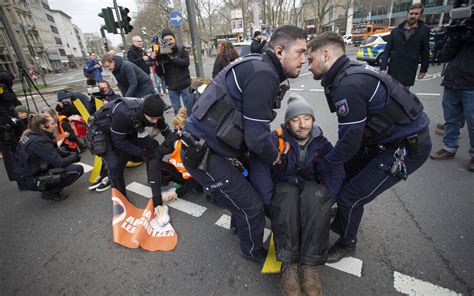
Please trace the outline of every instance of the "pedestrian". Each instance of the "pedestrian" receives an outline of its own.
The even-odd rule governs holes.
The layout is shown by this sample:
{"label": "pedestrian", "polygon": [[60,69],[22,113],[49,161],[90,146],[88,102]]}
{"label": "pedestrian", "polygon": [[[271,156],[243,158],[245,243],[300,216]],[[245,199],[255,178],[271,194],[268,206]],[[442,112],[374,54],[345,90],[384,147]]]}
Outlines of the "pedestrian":
{"label": "pedestrian", "polygon": [[44,199],[59,201],[64,200],[68,195],[61,193],[63,189],[77,181],[84,171],[83,167],[78,164],[74,164],[81,159],[77,153],[62,150],[57,147],[54,135],[57,131],[57,123],[51,116],[44,114],[36,114],[31,117],[29,127],[22,136],[19,142],[16,157],[17,162],[14,170],[19,186],[22,190],[40,191]]}
{"label": "pedestrian", "polygon": [[[182,106],[181,102],[181,98],[186,109],[192,109],[188,102],[190,96],[189,87],[191,84],[191,80],[189,68],[190,63],[188,53],[183,45],[177,45],[174,34],[170,29],[163,29],[162,36],[163,42],[167,44],[166,48],[170,49],[171,53],[161,54],[157,55],[156,58],[157,66],[155,68],[157,75],[164,78],[172,106],[176,115]],[[160,50],[163,51],[163,45]]]}
{"label": "pedestrian", "polygon": [[129,97],[140,98],[150,94],[154,94],[155,92],[152,82],[148,74],[136,65],[128,61],[124,61],[120,56],[114,56],[107,54],[102,57],[102,63],[106,69],[112,73],[117,81],[119,89],[124,97]]}
{"label": "pedestrian", "polygon": [[415,3],[410,6],[408,12],[407,19],[391,31],[389,38],[382,56],[380,71],[388,71],[387,73],[397,80],[406,87],[413,87],[419,62],[421,61],[421,67],[418,75],[418,79],[423,79],[429,67],[429,54],[430,50],[429,46],[430,32],[430,28],[420,19],[425,7],[420,3]]}
{"label": "pedestrian", "polygon": [[[301,288],[308,295],[322,295],[322,289],[318,273],[318,266],[325,265],[329,243],[329,230],[331,206],[334,202],[344,179],[344,172],[342,168],[331,176],[325,175],[321,178],[317,168],[320,159],[325,157],[332,150],[333,146],[323,135],[322,131],[315,123],[314,111],[304,98],[296,94],[290,94],[288,104],[283,123],[280,128],[272,132],[272,140],[276,146],[280,143],[279,148],[285,159],[282,163],[272,169],[273,197],[270,212],[270,216],[276,251],[276,258],[284,264],[282,269],[281,284],[283,295],[301,295]],[[283,142],[289,143],[289,151],[283,152],[284,148]]]}
{"label": "pedestrian", "polygon": [[429,122],[428,116],[423,111],[423,106],[417,97],[392,77],[365,64],[350,61],[345,54],[345,45],[342,37],[335,33],[329,32],[315,37],[308,45],[311,72],[316,80],[321,80],[331,112],[336,113],[338,118],[338,139],[332,151],[322,158],[318,166],[318,171],[323,175],[330,174],[338,167],[345,165],[346,177],[345,183],[337,197],[338,211],[330,228],[340,237],[329,250],[328,262],[333,263],[355,253],[357,234],[362,217],[365,205],[401,180],[405,180],[427,160],[431,149],[431,141],[428,128]]}
{"label": "pedestrian", "polygon": [[85,75],[87,79],[87,84],[93,86],[95,86],[98,81],[102,80],[102,66],[99,61],[95,52],[91,52],[89,58],[86,63],[83,70]]}
{"label": "pedestrian", "polygon": [[445,132],[443,138],[444,147],[431,155],[432,159],[439,160],[454,159],[459,145],[458,143],[460,134],[460,130],[463,124],[463,114],[467,125],[470,144],[469,153],[471,157],[467,167],[469,171],[474,172],[474,57],[473,53],[474,49],[474,36],[467,29],[466,32],[458,32],[454,31],[448,32],[448,41],[441,51],[440,55],[442,62],[449,62],[446,67],[441,85],[444,87],[442,104],[445,123],[444,128]]}
{"label": "pedestrian", "polygon": [[[240,240],[241,255],[245,258],[262,264],[267,254],[262,244],[265,221],[264,204],[255,187],[260,183],[255,179],[251,183],[245,178],[246,170],[242,163],[248,161],[247,157],[250,152],[253,162],[262,162],[268,165],[280,162],[280,153],[271,140],[269,126],[274,117],[274,108],[278,108],[287,89],[287,84],[279,85],[286,80],[298,76],[305,61],[306,45],[306,35],[303,29],[293,26],[284,26],[274,31],[268,50],[262,55],[246,56],[233,63],[220,72],[197,99],[192,110],[192,114],[188,117],[182,137],[183,144],[182,153],[183,164],[188,171],[203,187],[206,193],[212,193],[213,199],[230,211]],[[271,206],[268,201],[265,206]]]}
{"label": "pedestrian", "polygon": [[259,31],[255,31],[253,37],[251,44],[251,53],[258,53],[260,54],[264,52],[265,46],[267,42],[266,37]]}
{"label": "pedestrian", "polygon": [[150,67],[153,63],[150,59],[150,58],[146,52],[143,48],[143,41],[141,37],[139,36],[133,36],[132,39],[132,45],[129,49],[127,53],[127,60],[133,63],[139,67],[141,69],[148,75],[150,75]]}
{"label": "pedestrian", "polygon": [[212,75],[212,77],[214,77],[226,66],[233,61],[239,57],[239,55],[230,41],[226,40],[221,43],[221,46],[216,58],[213,68]]}

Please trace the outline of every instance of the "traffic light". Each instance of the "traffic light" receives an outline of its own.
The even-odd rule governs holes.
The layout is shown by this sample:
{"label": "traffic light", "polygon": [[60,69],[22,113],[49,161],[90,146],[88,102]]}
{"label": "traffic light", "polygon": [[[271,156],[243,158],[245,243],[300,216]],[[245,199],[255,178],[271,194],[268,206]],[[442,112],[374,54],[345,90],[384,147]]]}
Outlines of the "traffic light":
{"label": "traffic light", "polygon": [[121,26],[123,29],[125,34],[127,34],[133,30],[133,26],[130,23],[132,18],[127,15],[131,12],[130,11],[128,8],[119,6],[119,8],[121,19]]}
{"label": "traffic light", "polygon": [[99,17],[104,18],[105,24],[105,29],[110,33],[117,34],[117,27],[115,21],[113,12],[112,8],[108,7],[107,8],[103,8],[101,13],[98,14]]}

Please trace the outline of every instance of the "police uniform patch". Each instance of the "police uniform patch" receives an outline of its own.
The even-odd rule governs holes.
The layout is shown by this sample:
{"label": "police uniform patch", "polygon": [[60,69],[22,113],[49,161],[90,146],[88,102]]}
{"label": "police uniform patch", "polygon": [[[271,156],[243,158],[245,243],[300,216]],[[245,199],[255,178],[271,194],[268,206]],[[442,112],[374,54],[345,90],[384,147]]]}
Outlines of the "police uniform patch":
{"label": "police uniform patch", "polygon": [[345,116],[349,113],[349,108],[346,98],[335,103],[336,109],[338,116],[344,117]]}

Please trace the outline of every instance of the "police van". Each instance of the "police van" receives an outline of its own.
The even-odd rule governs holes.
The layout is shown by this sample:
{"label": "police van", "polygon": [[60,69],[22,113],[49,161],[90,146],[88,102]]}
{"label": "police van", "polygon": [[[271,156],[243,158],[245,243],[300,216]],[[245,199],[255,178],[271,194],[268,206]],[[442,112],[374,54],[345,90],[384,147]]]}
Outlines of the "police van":
{"label": "police van", "polygon": [[390,32],[385,32],[383,33],[375,34],[370,36],[365,40],[361,44],[357,51],[356,55],[356,59],[361,61],[365,61],[371,65],[380,65],[382,54],[389,39]]}

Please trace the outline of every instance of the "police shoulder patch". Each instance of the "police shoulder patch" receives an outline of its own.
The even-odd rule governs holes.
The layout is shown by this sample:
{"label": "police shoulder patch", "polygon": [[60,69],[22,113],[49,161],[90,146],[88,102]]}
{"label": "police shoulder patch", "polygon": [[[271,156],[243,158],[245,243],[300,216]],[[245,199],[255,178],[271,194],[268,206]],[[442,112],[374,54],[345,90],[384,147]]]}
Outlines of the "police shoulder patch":
{"label": "police shoulder patch", "polygon": [[338,101],[335,103],[336,109],[338,116],[344,117],[345,116],[349,113],[349,107],[346,99],[345,99]]}

